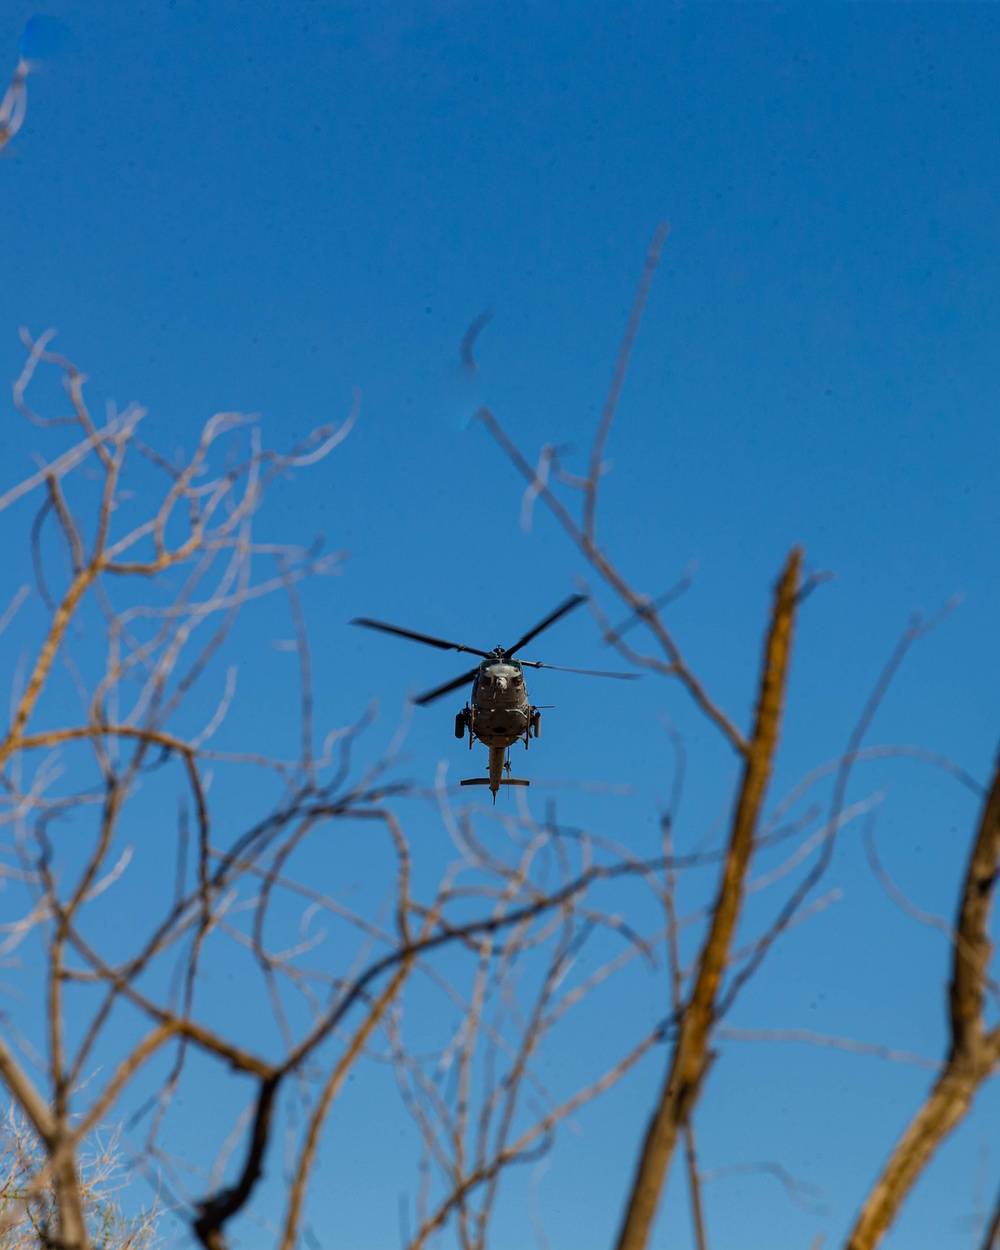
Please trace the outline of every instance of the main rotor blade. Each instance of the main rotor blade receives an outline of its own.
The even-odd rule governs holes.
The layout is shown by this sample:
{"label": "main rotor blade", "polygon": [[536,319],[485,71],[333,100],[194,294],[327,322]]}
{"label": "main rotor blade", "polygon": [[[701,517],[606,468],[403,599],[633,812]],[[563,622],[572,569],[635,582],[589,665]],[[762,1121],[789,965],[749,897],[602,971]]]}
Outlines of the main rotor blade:
{"label": "main rotor blade", "polygon": [[551,665],[539,662],[534,662],[519,660],[522,667],[529,667],[599,677],[628,680],[641,678],[642,674],[604,671],[586,670]]}
{"label": "main rotor blade", "polygon": [[512,656],[520,649],[563,616],[586,600],[587,596],[579,594],[571,596],[548,616],[522,637],[511,647],[506,650],[505,654],[508,658]]}
{"label": "main rotor blade", "polygon": [[478,664],[476,667],[456,678],[417,697],[412,701],[419,706],[425,706],[442,696],[461,686],[469,683],[476,675],[479,670]]}
{"label": "main rotor blade", "polygon": [[460,644],[437,638],[368,618],[353,618],[350,624],[378,630],[420,642],[435,648],[475,654],[490,659],[490,653]]}

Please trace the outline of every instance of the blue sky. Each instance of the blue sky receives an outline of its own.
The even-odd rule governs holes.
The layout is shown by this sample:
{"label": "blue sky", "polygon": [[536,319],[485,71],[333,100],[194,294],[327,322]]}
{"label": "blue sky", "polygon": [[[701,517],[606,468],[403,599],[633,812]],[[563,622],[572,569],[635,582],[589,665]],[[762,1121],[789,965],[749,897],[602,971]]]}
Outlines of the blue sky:
{"label": "blue sky", "polygon": [[[521,533],[519,479],[468,413],[485,400],[532,459],[543,442],[574,444],[569,467],[582,468],[647,245],[659,220],[671,226],[612,437],[601,514],[603,540],[638,589],[658,594],[696,560],[696,583],[670,616],[691,664],[736,719],[747,720],[771,584],[790,545],[803,543],[810,567],[834,572],[803,610],[776,796],[840,749],[908,617],[962,595],[960,607],[915,650],[880,714],[871,740],[919,743],[986,777],[994,751],[1000,690],[995,482],[1000,326],[999,6],[988,4],[467,3],[295,4],[52,3],[71,33],[63,54],[30,77],[28,121],[0,163],[6,213],[0,261],[0,377],[15,378],[23,361],[16,328],[59,328],[58,345],[89,374],[96,409],[106,397],[150,408],[146,437],[166,449],[191,444],[206,417],[220,408],[259,412],[267,440],[281,446],[350,408],[352,387],[362,390],[362,419],[343,448],[294,488],[278,485],[265,525],[351,551],[342,575],[304,591],[316,651],[317,715],[327,725],[353,720],[377,697],[381,714],[364,747],[374,759],[396,727],[407,695],[459,671],[436,653],[347,628],[350,617],[369,614],[484,647],[512,638],[561,599],[586,570],[548,517]],[[714,1182],[707,1216],[714,1245],[801,1247],[822,1227],[834,1243],[927,1081],[925,1074],[843,1054],[732,1043],[713,1073],[701,1107],[705,1168],[770,1158],[826,1190],[824,1217],[799,1212],[768,1176]],[[830,878],[844,899],[791,937],[733,1019],[744,1027],[816,1028],[934,1055],[943,1047],[944,942],[896,912],[870,876],[856,836],[845,837]],[[736,765],[675,688],[651,679],[627,689],[549,674],[531,684],[546,713],[545,735],[521,764],[541,810],[544,777],[630,784],[629,801],[558,790],[561,816],[645,846],[672,779],[661,711],[685,733],[691,769],[678,841],[694,846],[723,812]],[[859,769],[854,798],[886,790],[877,832],[886,864],[921,907],[949,914],[976,805],[950,782],[906,762]],[[588,1119],[546,1176],[540,1199],[553,1245],[606,1246],[659,1072],[659,1055]],[[961,1137],[941,1154],[888,1244],[912,1248],[966,1245],[980,1159],[992,1194],[1000,1167],[988,1093]],[[453,778],[468,767],[447,700],[413,717],[404,771],[427,782],[443,757]],[[247,632],[238,655],[278,737],[292,661]],[[581,612],[536,643],[533,655],[556,664],[609,667],[593,626]],[[336,1215],[346,1244],[379,1246],[395,1236],[396,1190],[382,1216]],[[5,482],[28,471],[37,436],[8,412],[0,429]],[[496,313],[476,344],[481,371],[463,390],[456,365],[462,330],[487,305]],[[620,1011],[638,1030],[658,1008],[661,983],[623,989]],[[0,16],[0,46],[12,65],[30,5],[9,2]],[[689,1223],[672,1196],[655,1244],[685,1246]],[[516,1209],[495,1244],[524,1245]],[[357,1129],[375,1103],[343,1111]],[[316,1198],[315,1227],[335,1219]]]}

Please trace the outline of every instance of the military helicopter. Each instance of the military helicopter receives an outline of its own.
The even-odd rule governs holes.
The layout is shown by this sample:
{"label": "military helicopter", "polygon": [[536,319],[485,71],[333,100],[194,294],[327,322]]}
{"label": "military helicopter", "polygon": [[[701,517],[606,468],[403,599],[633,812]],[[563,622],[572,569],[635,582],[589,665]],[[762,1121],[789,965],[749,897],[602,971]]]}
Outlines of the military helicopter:
{"label": "military helicopter", "polygon": [[530,781],[511,777],[510,747],[520,739],[528,748],[530,736],[540,737],[541,708],[529,702],[523,669],[544,669],[618,679],[635,679],[638,674],[564,668],[535,661],[514,659],[515,654],[546,629],[585,601],[587,596],[577,594],[570,597],[509,647],[498,646],[489,652],[420,633],[368,618],[355,618],[349,623],[407,638],[439,649],[466,652],[482,657],[481,662],[469,671],[417,697],[413,702],[424,707],[472,680],[471,698],[455,717],[455,737],[462,740],[468,730],[470,751],[477,738],[489,748],[488,776],[462,780],[461,785],[489,785],[494,801],[501,784],[528,786]]}

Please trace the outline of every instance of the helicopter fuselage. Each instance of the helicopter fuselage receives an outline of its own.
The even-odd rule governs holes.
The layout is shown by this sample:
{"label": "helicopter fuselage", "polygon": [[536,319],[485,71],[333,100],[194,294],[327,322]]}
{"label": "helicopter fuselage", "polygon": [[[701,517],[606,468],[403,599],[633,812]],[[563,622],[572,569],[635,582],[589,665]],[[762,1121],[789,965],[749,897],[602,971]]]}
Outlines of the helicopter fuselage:
{"label": "helicopter fuselage", "polygon": [[529,702],[521,665],[515,661],[483,661],[473,682],[470,703],[467,709],[467,724],[473,735],[488,746],[508,747],[527,736],[533,710]]}
{"label": "helicopter fuselage", "polygon": [[507,750],[520,739],[527,748],[532,730],[538,736],[540,712],[530,704],[521,663],[507,658],[499,647],[496,655],[483,661],[474,676],[470,700],[456,718],[456,736],[461,737],[468,731],[470,750],[477,739],[489,748],[488,779],[471,779],[461,783],[465,785],[481,783],[489,784],[495,800],[501,782],[505,780],[510,784],[526,785],[527,782],[510,778]]}

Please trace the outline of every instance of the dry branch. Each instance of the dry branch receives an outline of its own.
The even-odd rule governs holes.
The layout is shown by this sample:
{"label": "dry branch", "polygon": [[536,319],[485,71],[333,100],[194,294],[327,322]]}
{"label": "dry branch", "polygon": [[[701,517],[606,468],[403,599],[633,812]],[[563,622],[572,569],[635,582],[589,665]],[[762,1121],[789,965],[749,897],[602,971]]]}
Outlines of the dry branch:
{"label": "dry branch", "polygon": [[802,553],[796,548],[791,554],[777,586],[769,631],[764,651],[757,708],[719,890],[691,992],[676,1024],[677,1032],[664,1084],[647,1132],[629,1194],[617,1243],[619,1250],[642,1250],[648,1242],[677,1137],[698,1098],[710,1057],[708,1047],[715,1016],[720,981],[727,962],[745,890],[746,876],[780,731],[801,573]]}
{"label": "dry branch", "polygon": [[1000,1056],[1000,1026],[987,1031],[983,1017],[991,952],[988,924],[1000,859],[1000,763],[998,759],[981,815],[964,876],[955,930],[949,998],[950,1047],[941,1072],[927,1098],[907,1127],[865,1200],[846,1243],[847,1250],[870,1250],[882,1240],[916,1181],[938,1147],[966,1115],[980,1086],[996,1069]]}
{"label": "dry branch", "polygon": [[[14,394],[24,417],[58,436],[64,425],[84,437],[0,498],[0,510],[40,497],[28,548],[41,597],[54,603],[0,742],[5,809],[25,902],[8,940],[23,947],[36,935],[46,963],[46,1054],[22,1063],[9,1037],[0,1036],[0,1080],[36,1128],[64,1250],[85,1250],[89,1243],[78,1162],[105,1122],[125,1116],[146,1134],[134,1158],[169,1184],[203,1246],[221,1250],[253,1201],[280,1134],[294,1133],[282,1242],[291,1248],[303,1227],[310,1180],[321,1137],[345,1080],[377,1058],[378,1037],[389,1038],[398,1068],[428,1093],[422,1062],[403,1042],[398,1022],[407,985],[465,1004],[460,1110],[438,1103],[458,1168],[446,1166],[424,1196],[423,1236],[452,1219],[468,1244],[483,1244],[506,1170],[549,1146],[561,1122],[614,1085],[659,1039],[650,1032],[578,1087],[550,1094],[536,1073],[542,1049],[576,1004],[599,990],[638,954],[650,958],[651,941],[600,905],[599,890],[630,881],[647,891],[661,865],[534,827],[529,817],[509,821],[504,841],[486,846],[463,815],[463,854],[429,890],[414,893],[412,853],[401,820],[385,800],[407,789],[387,775],[396,751],[364,769],[354,766],[354,746],[369,717],[313,742],[319,711],[297,582],[327,570],[317,550],[257,542],[253,524],[273,478],[324,458],[354,421],[322,428],[284,455],[269,451],[239,413],[213,416],[188,458],[172,463],[136,438],[143,411],[132,407],[99,428],[89,415],[81,370],[42,339],[24,336],[28,359]],[[188,714],[193,694],[221,661],[235,622],[254,602],[284,593],[291,611],[300,680],[297,749],[288,760],[207,745],[226,728],[235,690],[231,666],[212,713]],[[393,855],[388,884],[391,918],[352,910],[296,873],[304,847],[333,825],[384,831]],[[196,1059],[252,1084],[254,1091],[210,1173],[162,1149]],[[153,857],[162,843],[164,868],[124,951],[91,935],[94,908],[111,915],[137,856]],[[212,1022],[204,976],[245,952],[256,970],[243,987],[252,1020]],[[224,766],[262,777],[260,810],[249,825],[235,828],[212,805],[211,771]],[[27,391],[39,369],[57,369],[70,403],[69,417],[44,417],[29,406]],[[577,950],[597,932],[627,946],[584,978],[572,979]],[[505,1073],[478,1093],[470,1085],[482,1044]],[[178,821],[142,805],[144,788],[172,787]],[[47,565],[46,520],[53,523],[70,561],[58,575]],[[335,927],[336,943],[306,932],[307,917],[320,907]],[[59,685],[63,670],[73,674],[81,711],[68,710]],[[528,965],[541,975],[533,998],[518,993]],[[452,1064],[455,1039],[445,1038],[431,1062]],[[456,955],[472,970],[472,995],[456,970]],[[295,938],[286,932],[290,905],[302,918]],[[263,1005],[274,1026],[265,1039],[259,1020]],[[137,479],[144,513],[128,498]],[[552,880],[545,867],[554,853],[560,869]],[[229,1158],[243,1137],[242,1159]]]}

